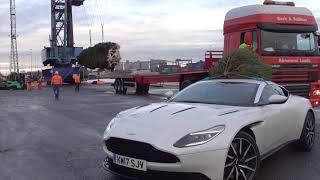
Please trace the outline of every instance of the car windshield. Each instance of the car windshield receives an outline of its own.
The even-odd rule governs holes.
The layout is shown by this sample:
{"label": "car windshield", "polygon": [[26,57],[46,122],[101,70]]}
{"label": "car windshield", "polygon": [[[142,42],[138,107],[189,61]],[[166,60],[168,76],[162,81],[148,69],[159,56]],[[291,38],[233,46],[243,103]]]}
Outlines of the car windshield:
{"label": "car windshield", "polygon": [[174,102],[200,103],[225,105],[238,106],[245,106],[249,107],[254,105],[254,99],[259,85],[254,83],[236,82],[229,82],[207,81],[202,82],[198,83],[187,88],[175,96],[171,101]]}
{"label": "car windshield", "polygon": [[264,55],[285,56],[289,55],[304,56],[309,56],[318,55],[319,53],[318,46],[316,42],[316,38],[314,34],[312,33],[282,33],[265,31],[261,31],[261,39],[262,54]]}

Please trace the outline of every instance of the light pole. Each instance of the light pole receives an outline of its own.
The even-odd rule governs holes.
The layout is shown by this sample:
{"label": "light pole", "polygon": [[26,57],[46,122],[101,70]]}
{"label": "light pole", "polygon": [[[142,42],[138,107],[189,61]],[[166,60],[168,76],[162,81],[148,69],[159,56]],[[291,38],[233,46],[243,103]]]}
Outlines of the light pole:
{"label": "light pole", "polygon": [[32,49],[30,49],[31,55],[30,59],[31,57],[31,69],[30,67],[31,71],[30,73],[32,76],[32,59],[33,61],[32,53]]}
{"label": "light pole", "polygon": [[102,28],[102,44],[104,41],[104,24],[103,23],[101,24]]}

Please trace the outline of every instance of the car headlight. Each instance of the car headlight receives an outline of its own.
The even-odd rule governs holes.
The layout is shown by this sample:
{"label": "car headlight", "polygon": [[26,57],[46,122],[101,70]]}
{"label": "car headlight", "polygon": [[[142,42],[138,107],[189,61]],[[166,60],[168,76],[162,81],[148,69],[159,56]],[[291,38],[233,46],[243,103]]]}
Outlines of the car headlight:
{"label": "car headlight", "polygon": [[225,125],[221,125],[202,131],[191,133],[185,136],[178,141],[174,144],[174,147],[181,148],[182,148],[201,145],[207,143],[216,137],[225,130]]}
{"label": "car headlight", "polygon": [[104,135],[109,134],[107,133],[111,130],[115,123],[115,119],[112,119],[109,123],[104,133]]}

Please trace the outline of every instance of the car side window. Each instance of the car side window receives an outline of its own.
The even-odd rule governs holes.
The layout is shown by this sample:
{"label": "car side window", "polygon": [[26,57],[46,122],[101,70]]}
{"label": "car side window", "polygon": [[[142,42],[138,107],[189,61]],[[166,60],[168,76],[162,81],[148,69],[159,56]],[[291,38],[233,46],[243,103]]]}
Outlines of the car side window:
{"label": "car side window", "polygon": [[272,85],[269,85],[265,86],[265,87],[261,95],[258,105],[265,105],[269,104],[269,98],[273,95],[281,95],[278,92],[273,89]]}

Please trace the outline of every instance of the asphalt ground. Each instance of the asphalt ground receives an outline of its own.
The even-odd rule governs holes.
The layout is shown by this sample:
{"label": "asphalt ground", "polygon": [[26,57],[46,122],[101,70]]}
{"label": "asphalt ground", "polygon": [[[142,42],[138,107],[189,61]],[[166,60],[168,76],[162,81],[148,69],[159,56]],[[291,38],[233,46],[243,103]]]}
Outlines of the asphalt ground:
{"label": "asphalt ground", "polygon": [[[156,102],[163,101],[163,97],[159,96],[162,92],[167,90],[156,88],[150,91],[158,95],[141,96],[130,95],[124,96],[114,94],[112,89],[103,87],[89,86],[82,88],[80,94],[75,94],[73,87],[63,87],[61,93],[61,100],[55,102],[51,88],[47,88],[43,90],[35,90],[31,92],[23,91],[0,91],[0,180],[110,180],[124,180],[124,179],[112,176],[110,173],[104,171],[102,167],[102,162],[105,156],[102,147],[102,135],[105,128],[108,123],[119,111],[140,105]],[[296,150],[291,144],[262,162],[261,168],[257,180],[320,180],[320,141],[317,137],[314,149],[311,153],[306,153]],[[319,121],[317,121],[317,128],[320,129]],[[319,130],[317,134],[319,138]]]}

